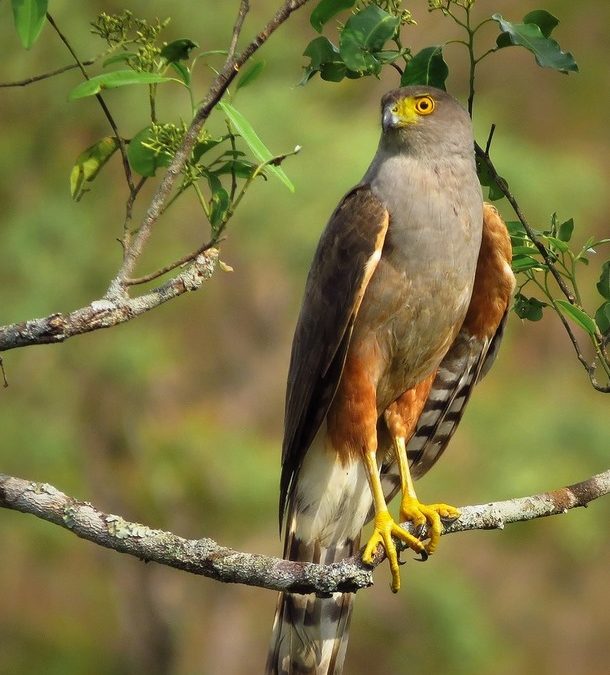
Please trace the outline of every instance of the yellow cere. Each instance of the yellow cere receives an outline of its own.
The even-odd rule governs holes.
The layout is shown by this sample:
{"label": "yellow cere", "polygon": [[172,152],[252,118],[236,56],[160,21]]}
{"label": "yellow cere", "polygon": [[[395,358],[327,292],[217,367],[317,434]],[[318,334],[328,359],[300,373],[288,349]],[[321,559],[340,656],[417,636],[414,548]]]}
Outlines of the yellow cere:
{"label": "yellow cere", "polygon": [[432,97],[425,95],[416,97],[407,97],[400,100],[393,106],[392,111],[400,120],[405,125],[417,122],[419,117],[431,114],[435,108],[435,102]]}

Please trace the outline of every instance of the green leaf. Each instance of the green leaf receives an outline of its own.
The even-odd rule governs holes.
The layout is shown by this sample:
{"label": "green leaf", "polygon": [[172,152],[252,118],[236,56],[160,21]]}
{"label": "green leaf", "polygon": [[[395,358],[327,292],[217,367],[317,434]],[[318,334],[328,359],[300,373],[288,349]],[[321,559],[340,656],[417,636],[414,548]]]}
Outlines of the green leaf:
{"label": "green leaf", "polygon": [[310,22],[312,26],[317,32],[321,32],[324,25],[334,16],[342,11],[350,8],[354,5],[356,0],[321,0],[312,13],[310,18]]}
{"label": "green leaf", "polygon": [[528,13],[523,19],[523,23],[528,24],[534,24],[539,27],[544,37],[548,38],[551,34],[554,28],[559,24],[559,20],[554,16],[545,10],[535,10]]}
{"label": "green leaf", "polygon": [[544,269],[545,264],[531,257],[526,255],[527,256],[519,256],[514,258],[512,262],[512,268],[515,273],[523,272],[530,269]]}
{"label": "green leaf", "polygon": [[247,179],[253,175],[257,167],[255,164],[246,160],[235,160],[233,161],[229,161],[223,164],[218,168],[217,168],[210,172],[216,175],[230,174],[234,173],[238,177]]}
{"label": "green leaf", "polygon": [[39,36],[45,21],[48,4],[48,0],[11,0],[14,21],[17,33],[22,44],[25,49],[30,49]]}
{"label": "green leaf", "polygon": [[[220,101],[219,106],[225,114],[233,126],[245,141],[256,158],[262,163],[273,159],[273,155],[258,136],[253,128],[243,115],[230,104],[224,101]],[[294,192],[294,186],[284,171],[280,167],[269,164],[266,169],[278,178],[290,191]]]}
{"label": "green leaf", "polygon": [[514,258],[524,255],[535,255],[539,252],[532,246],[523,245],[519,246],[512,246],[512,253]]}
{"label": "green leaf", "polygon": [[569,242],[571,238],[573,232],[574,226],[574,222],[573,218],[568,219],[570,220],[565,221],[559,225],[558,230],[558,238],[565,242]]}
{"label": "green leaf", "polygon": [[74,100],[94,95],[100,93],[102,90],[137,84],[154,84],[172,81],[176,81],[175,79],[162,76],[158,74],[145,72],[135,72],[131,70],[119,70],[102,74],[85,81],[76,86],[69,94],[69,100]]}
{"label": "green leaf", "polygon": [[191,81],[191,72],[187,66],[179,62],[173,62],[169,65],[176,71],[181,81],[188,87],[190,87]]}
{"label": "green leaf", "polygon": [[596,285],[597,289],[603,298],[610,300],[610,260],[604,262],[599,280]]}
{"label": "green leaf", "polygon": [[227,139],[229,136],[225,136],[218,139],[210,139],[200,142],[195,145],[192,153],[193,157],[193,163],[198,163],[202,156],[204,154],[215,147],[220,143]]}
{"label": "green leaf", "polygon": [[547,241],[556,249],[562,252],[568,252],[569,248],[568,244],[564,241],[558,238],[550,236],[546,236]]}
{"label": "green leaf", "polygon": [[566,73],[570,71],[578,72],[578,67],[571,53],[562,51],[558,43],[551,38],[545,36],[539,26],[534,23],[512,23],[506,20],[499,14],[494,14],[491,18],[498,23],[503,32],[498,36],[496,43],[499,48],[515,45],[524,47],[533,53],[538,64],[543,67],[548,67]]}
{"label": "green leaf", "polygon": [[135,172],[145,177],[151,177],[155,175],[157,169],[161,167],[167,167],[171,162],[171,157],[164,153],[159,153],[144,145],[151,140],[151,127],[146,127],[136,134],[129,144],[127,150],[127,155],[130,165]]}
{"label": "green leaf", "polygon": [[604,302],[597,310],[595,316],[595,321],[600,331],[604,336],[610,334],[610,302]]}
{"label": "green leaf", "polygon": [[476,159],[477,173],[481,185],[488,188],[488,199],[491,201],[496,201],[504,197],[504,194],[498,184],[489,171],[486,163],[477,158]]}
{"label": "green leaf", "polygon": [[115,63],[126,63],[128,60],[138,55],[134,52],[126,51],[121,51],[111,55],[103,61],[103,67],[106,67]]}
{"label": "green leaf", "polygon": [[594,320],[583,310],[564,300],[555,300],[556,305],[558,306],[564,315],[585,330],[590,335],[594,335],[596,330],[596,325]]}
{"label": "green leaf", "polygon": [[543,308],[548,304],[533,297],[528,298],[520,293],[515,295],[514,307],[514,311],[521,319],[525,319],[531,321],[539,321],[543,315]]}
{"label": "green leaf", "polygon": [[520,221],[506,221],[506,226],[510,235],[518,235],[522,236],[526,234],[523,225]]}
{"label": "green leaf", "polygon": [[210,202],[210,217],[209,215],[210,223],[213,228],[217,228],[221,223],[230,205],[230,199],[226,190],[221,185],[216,187],[212,195]]}
{"label": "green leaf", "polygon": [[442,45],[438,45],[425,48],[416,54],[409,62],[401,78],[401,86],[412,85],[427,85],[436,87],[445,91],[445,82],[449,72],[448,67],[443,57],[442,49]]}
{"label": "green leaf", "polygon": [[161,49],[160,55],[169,63],[175,63],[189,58],[190,52],[192,49],[200,47],[199,45],[191,40],[186,38],[178,39],[167,44]]}
{"label": "green leaf", "polygon": [[386,41],[393,36],[400,22],[399,18],[393,16],[375,5],[371,5],[357,14],[350,17],[341,33],[339,51],[345,65],[352,71],[365,74],[377,74],[381,71],[382,63],[376,58],[375,53],[382,51]]}
{"label": "green leaf", "polygon": [[70,185],[71,195],[74,200],[78,201],[82,198],[86,191],[86,183],[93,181],[101,169],[119,147],[119,143],[117,138],[113,136],[108,136],[100,140],[82,152],[76,160],[70,175]]}
{"label": "green leaf", "polygon": [[265,66],[265,61],[260,61],[250,65],[242,74],[237,82],[235,90],[236,92],[240,89],[246,86],[255,80],[261,73]]}
{"label": "green leaf", "polygon": [[347,69],[340,56],[339,51],[326,37],[322,36],[311,41],[306,48],[303,54],[311,59],[310,64],[305,67],[305,71],[300,84],[304,85],[314,76],[316,72],[320,73],[321,78],[327,81],[340,81],[348,74]]}

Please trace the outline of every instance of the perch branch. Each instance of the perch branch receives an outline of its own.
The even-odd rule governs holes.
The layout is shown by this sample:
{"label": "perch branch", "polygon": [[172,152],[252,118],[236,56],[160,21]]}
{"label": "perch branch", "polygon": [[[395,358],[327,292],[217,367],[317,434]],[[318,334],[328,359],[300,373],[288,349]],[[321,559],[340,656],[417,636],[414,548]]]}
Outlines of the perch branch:
{"label": "perch branch", "polygon": [[189,291],[195,291],[214,273],[218,260],[218,250],[209,248],[206,252],[198,255],[192,263],[180,273],[163,284],[142,295],[132,298],[125,296],[95,300],[88,305],[68,313],[57,313],[44,317],[0,327],[0,351],[36,344],[45,344],[62,342],[73,336],[117,325],[131,319]]}
{"label": "perch branch", "polygon": [[[89,503],[76,500],[46,483],[38,483],[0,474],[0,507],[27,513],[60,526],[98,545],[137,557],[228,583],[241,583],[275,590],[324,595],[334,592],[353,592],[373,584],[372,568],[363,564],[359,555],[327,566],[282,560],[278,558],[236,551],[222,546],[210,539],[188,540],[166,531],[153,529],[98,510]],[[579,483],[543,494],[480,505],[462,507],[460,517],[445,528],[444,534],[479,529],[499,529],[510,523],[566,513],[571,508],[585,506],[591,501],[610,492],[610,469]],[[384,553],[380,546],[374,561],[376,566],[384,559]],[[414,530],[408,523],[406,529]]]}

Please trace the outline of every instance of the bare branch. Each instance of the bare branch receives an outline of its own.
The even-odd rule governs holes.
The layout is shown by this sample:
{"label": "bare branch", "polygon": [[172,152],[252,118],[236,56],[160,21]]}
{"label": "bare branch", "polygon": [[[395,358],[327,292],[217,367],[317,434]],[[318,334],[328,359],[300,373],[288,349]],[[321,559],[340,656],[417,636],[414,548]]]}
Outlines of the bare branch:
{"label": "bare branch", "polygon": [[[27,86],[33,83],[44,80],[80,67],[78,63],[74,63],[49,72],[27,78],[22,80],[4,83],[0,83],[0,88],[21,87]],[[80,65],[85,66],[93,65],[96,61],[96,59],[89,59],[91,60],[82,61]]]}
{"label": "bare branch", "polygon": [[203,244],[194,251],[173,262],[168,264],[152,273],[133,279],[125,279],[124,284],[130,286],[144,284],[162,276],[187,263],[197,258],[197,257],[211,248],[210,242]]}
{"label": "bare branch", "polygon": [[239,37],[242,29],[245,18],[250,9],[249,0],[241,0],[237,18],[233,30],[231,42],[229,47],[227,60],[232,60],[235,54]]}
{"label": "bare branch", "polygon": [[[83,538],[106,548],[224,582],[245,584],[280,591],[326,595],[335,592],[354,592],[373,584],[372,568],[363,564],[359,555],[328,566],[288,561],[273,557],[240,552],[220,546],[211,539],[188,540],[166,531],[153,529],[141,524],[125,521],[122,517],[101,512],[87,502],[82,502],[66,495],[50,485],[0,474],[0,507],[31,514],[60,526]],[[446,528],[444,534],[480,529],[498,529],[510,523],[564,513],[577,506],[586,506],[589,502],[610,492],[610,469],[580,483],[539,495],[482,505],[461,507],[461,517]],[[375,559],[375,566],[384,559],[381,547]]]}
{"label": "bare branch", "polygon": [[66,314],[58,313],[41,318],[0,327],[0,351],[36,344],[45,344],[62,342],[71,337],[103,328],[114,326],[132,319],[186,292],[197,290],[215,271],[218,260],[218,250],[211,248],[197,257],[190,266],[175,277],[145,294],[132,298],[124,295],[96,300],[84,307]]}

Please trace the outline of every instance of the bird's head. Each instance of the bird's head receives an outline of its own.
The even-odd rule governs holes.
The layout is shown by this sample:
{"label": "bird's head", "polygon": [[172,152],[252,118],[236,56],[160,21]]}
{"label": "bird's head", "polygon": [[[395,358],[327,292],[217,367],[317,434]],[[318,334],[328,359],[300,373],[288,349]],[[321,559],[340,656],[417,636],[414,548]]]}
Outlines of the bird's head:
{"label": "bird's head", "polygon": [[383,135],[393,144],[405,145],[410,148],[430,151],[433,147],[446,152],[452,148],[466,150],[471,153],[473,146],[472,125],[468,114],[458,101],[442,90],[427,86],[409,86],[390,91],[382,99],[381,106]]}

